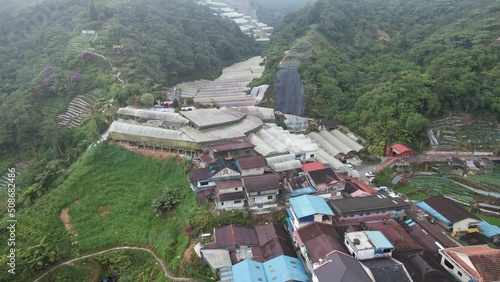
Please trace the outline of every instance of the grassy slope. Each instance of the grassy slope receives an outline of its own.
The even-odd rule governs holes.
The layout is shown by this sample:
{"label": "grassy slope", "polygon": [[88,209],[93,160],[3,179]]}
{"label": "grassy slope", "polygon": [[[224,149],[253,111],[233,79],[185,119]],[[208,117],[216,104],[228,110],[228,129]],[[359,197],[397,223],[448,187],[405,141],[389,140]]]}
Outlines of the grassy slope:
{"label": "grassy slope", "polygon": [[[88,253],[111,246],[122,245],[149,245],[166,261],[169,268],[177,270],[182,255],[190,242],[182,230],[196,212],[208,207],[198,205],[193,193],[188,185],[185,165],[177,163],[174,159],[163,162],[150,158],[146,158],[112,145],[102,143],[87,152],[72,168],[71,172],[63,184],[51,191],[30,208],[17,214],[19,229],[17,234],[19,250],[37,244],[45,237],[45,241],[63,257],[73,256]],[[156,217],[151,204],[152,200],[160,195],[166,185],[176,189],[181,197],[181,203],[166,217]],[[71,230],[78,235],[71,239],[59,217],[62,209],[69,207]],[[25,275],[31,275],[30,270],[22,269],[23,261],[19,260],[19,266],[24,273],[17,277],[24,280]],[[101,212],[110,212],[102,217]]]}

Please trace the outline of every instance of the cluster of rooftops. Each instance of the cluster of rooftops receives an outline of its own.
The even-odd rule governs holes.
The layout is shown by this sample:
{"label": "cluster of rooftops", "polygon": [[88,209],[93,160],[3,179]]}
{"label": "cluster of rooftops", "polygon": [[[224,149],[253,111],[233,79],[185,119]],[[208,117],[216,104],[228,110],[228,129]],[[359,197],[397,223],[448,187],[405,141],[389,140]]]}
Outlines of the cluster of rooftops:
{"label": "cluster of rooftops", "polygon": [[[287,213],[287,225],[272,223],[262,226],[254,226],[229,225],[214,229],[214,241],[200,245],[195,249],[211,268],[219,271],[220,281],[340,281],[453,281],[454,277],[462,281],[498,281],[500,277],[500,270],[487,267],[500,264],[500,250],[491,248],[484,244],[462,247],[443,234],[444,229],[476,228],[484,223],[475,216],[452,201],[441,196],[434,196],[423,202],[429,207],[423,211],[434,209],[437,223],[433,224],[425,219],[413,221],[404,216],[419,208],[406,200],[384,193],[379,197],[370,197],[327,200],[319,196],[305,195],[291,198]],[[375,203],[366,205],[369,198]],[[500,234],[497,227],[496,235]],[[438,227],[442,230],[432,229]]]}

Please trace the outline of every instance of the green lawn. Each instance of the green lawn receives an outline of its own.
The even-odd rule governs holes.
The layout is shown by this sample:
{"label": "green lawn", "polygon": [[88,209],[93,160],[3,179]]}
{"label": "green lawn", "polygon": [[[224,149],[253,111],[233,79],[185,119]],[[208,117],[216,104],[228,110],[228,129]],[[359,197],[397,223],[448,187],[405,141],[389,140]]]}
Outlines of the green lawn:
{"label": "green lawn", "polygon": [[428,195],[424,192],[420,192],[418,193],[413,195],[409,197],[410,200],[415,201],[423,201],[427,196]]}
{"label": "green lawn", "polygon": [[475,215],[487,222],[493,225],[499,226],[500,228],[500,217],[495,217],[482,214],[477,214]]}
{"label": "green lawn", "polygon": [[411,192],[415,191],[415,188],[413,187],[397,187],[399,188],[394,189],[398,192],[402,194],[410,193]]}

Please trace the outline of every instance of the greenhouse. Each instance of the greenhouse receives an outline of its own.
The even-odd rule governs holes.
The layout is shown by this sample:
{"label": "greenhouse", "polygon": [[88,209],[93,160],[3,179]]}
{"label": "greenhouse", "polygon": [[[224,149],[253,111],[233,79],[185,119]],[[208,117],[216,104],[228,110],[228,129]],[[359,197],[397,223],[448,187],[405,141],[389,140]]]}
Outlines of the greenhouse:
{"label": "greenhouse", "polygon": [[254,150],[261,155],[265,157],[277,154],[277,152],[263,140],[260,137],[255,134],[250,134],[247,139],[251,143],[255,146]]}
{"label": "greenhouse", "polygon": [[121,121],[114,121],[109,128],[109,136],[116,141],[123,141],[140,145],[147,146],[169,148],[175,148],[187,150],[196,150],[200,149],[199,145],[190,137],[181,131],[143,125]]}
{"label": "greenhouse", "polygon": [[338,156],[341,152],[341,150],[329,142],[322,136],[315,132],[311,132],[308,136],[319,145],[322,149],[333,157]]}
{"label": "greenhouse", "polygon": [[346,145],[340,140],[328,131],[326,130],[322,130],[324,131],[320,131],[319,134],[320,135],[331,144],[335,147],[339,149],[342,154],[346,155],[357,152],[353,150],[351,150],[353,149]]}
{"label": "greenhouse", "polygon": [[347,146],[352,150],[358,152],[358,153],[365,148],[357,142],[339,130],[337,129],[330,131],[330,133]]}
{"label": "greenhouse", "polygon": [[189,120],[184,117],[178,113],[176,113],[161,111],[138,109],[128,107],[126,108],[120,108],[117,113],[121,116],[128,117],[132,117],[140,119],[163,121],[160,123],[163,127],[168,128],[175,129],[189,125]]}

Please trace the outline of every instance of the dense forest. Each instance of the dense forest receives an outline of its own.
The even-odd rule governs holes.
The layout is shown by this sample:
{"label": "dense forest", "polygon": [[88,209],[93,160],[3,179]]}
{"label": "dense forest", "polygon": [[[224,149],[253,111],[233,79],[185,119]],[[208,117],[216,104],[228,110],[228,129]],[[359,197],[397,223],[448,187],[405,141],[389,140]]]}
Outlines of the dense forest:
{"label": "dense forest", "polygon": [[493,43],[500,35],[500,2],[492,0],[471,1],[441,0],[437,1],[359,0],[355,1],[319,0],[316,4],[285,18],[285,24],[280,32],[275,34],[267,52],[266,73],[261,80],[271,84],[275,78],[273,74],[285,51],[298,42],[308,41],[313,47],[308,58],[302,61],[299,68],[305,87],[306,112],[310,117],[338,119],[366,137],[370,144],[377,144],[379,149],[386,143],[400,142],[415,145],[425,134],[429,126],[429,119],[452,112],[463,112],[485,116],[495,119],[500,118],[500,47]]}
{"label": "dense forest", "polygon": [[266,24],[275,28],[275,30],[279,30],[283,24],[287,16],[297,11],[306,6],[315,2],[317,0],[275,0],[271,1],[265,0],[249,0],[250,4],[255,8],[257,17],[260,21]]}

